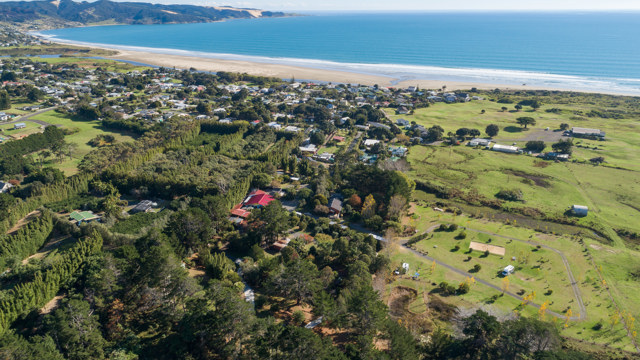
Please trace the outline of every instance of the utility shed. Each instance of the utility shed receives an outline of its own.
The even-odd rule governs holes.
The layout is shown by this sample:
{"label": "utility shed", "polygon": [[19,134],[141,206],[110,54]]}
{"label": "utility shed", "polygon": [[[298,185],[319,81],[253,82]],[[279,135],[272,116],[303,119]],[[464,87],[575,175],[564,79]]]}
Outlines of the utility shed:
{"label": "utility shed", "polygon": [[573,205],[571,209],[574,215],[583,217],[588,215],[588,208],[587,206],[579,205]]}

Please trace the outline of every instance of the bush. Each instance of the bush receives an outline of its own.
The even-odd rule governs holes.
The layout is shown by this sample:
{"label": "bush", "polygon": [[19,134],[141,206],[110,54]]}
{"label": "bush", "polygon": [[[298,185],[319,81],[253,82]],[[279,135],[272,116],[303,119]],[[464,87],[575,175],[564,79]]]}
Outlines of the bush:
{"label": "bush", "polygon": [[461,240],[466,239],[467,235],[465,231],[464,230],[460,232],[455,238],[459,240]]}
{"label": "bush", "polygon": [[498,192],[495,196],[498,198],[508,201],[522,201],[523,199],[523,194],[521,190],[519,189],[503,189]]}
{"label": "bush", "polygon": [[465,294],[469,292],[470,288],[469,284],[467,282],[463,282],[459,284],[458,289],[458,294]]}
{"label": "bush", "polygon": [[537,152],[541,152],[545,149],[546,145],[543,141],[528,141],[525,146],[525,149],[529,151]]}
{"label": "bush", "polygon": [[460,250],[460,246],[459,245],[455,245],[453,249],[454,253],[455,252]]}
{"label": "bush", "polygon": [[293,312],[292,317],[292,323],[297,326],[303,324],[305,320],[305,316],[303,312],[299,310],[297,310]]}
{"label": "bush", "polygon": [[448,231],[448,226],[445,224],[440,224],[440,225],[437,229],[436,231],[442,231],[440,232],[447,231]]}
{"label": "bush", "polygon": [[458,228],[459,227],[455,224],[450,224],[448,228],[448,231],[451,232],[456,231]]}

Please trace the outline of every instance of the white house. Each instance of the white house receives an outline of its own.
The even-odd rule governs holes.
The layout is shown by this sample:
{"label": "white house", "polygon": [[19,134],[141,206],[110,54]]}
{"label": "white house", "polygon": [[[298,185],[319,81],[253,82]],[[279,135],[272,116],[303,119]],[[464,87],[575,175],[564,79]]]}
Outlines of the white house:
{"label": "white house", "polygon": [[492,148],[493,151],[495,151],[507,153],[519,153],[520,151],[520,149],[519,148],[515,146],[511,146],[505,145],[495,144]]}
{"label": "white house", "polygon": [[471,140],[470,140],[467,145],[470,146],[489,146],[492,140],[479,138],[475,138]]}
{"label": "white house", "polygon": [[364,141],[364,146],[367,148],[369,148],[381,142],[379,141],[381,140],[372,139],[368,139]]}
{"label": "white house", "polygon": [[283,126],[275,122],[271,122],[266,125],[274,129],[275,130],[280,130],[282,127]]}

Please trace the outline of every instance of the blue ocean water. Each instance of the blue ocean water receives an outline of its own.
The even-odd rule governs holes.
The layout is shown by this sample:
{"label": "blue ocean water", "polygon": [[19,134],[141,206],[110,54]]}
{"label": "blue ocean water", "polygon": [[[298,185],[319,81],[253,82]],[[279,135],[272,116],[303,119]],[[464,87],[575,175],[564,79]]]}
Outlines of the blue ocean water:
{"label": "blue ocean water", "polygon": [[61,29],[41,32],[42,35],[73,42],[111,45],[115,47],[231,59],[238,59],[352,71],[389,76],[397,80],[418,79],[452,80],[506,84],[522,84],[640,94],[640,13],[563,13],[457,12],[459,13],[323,14],[297,17],[242,20],[197,24],[108,26]]}

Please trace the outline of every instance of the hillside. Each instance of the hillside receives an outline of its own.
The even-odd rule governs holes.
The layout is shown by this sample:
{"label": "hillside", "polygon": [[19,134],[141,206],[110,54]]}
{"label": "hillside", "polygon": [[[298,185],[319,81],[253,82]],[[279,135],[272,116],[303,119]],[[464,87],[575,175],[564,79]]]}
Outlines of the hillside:
{"label": "hillside", "polygon": [[206,7],[190,5],[168,5],[133,2],[114,2],[107,0],[102,0],[94,2],[77,2],[70,0],[61,0],[59,1],[20,1],[0,2],[0,21],[21,22],[29,22],[40,20],[71,25],[82,25],[99,23],[136,24],[158,24],[208,22],[230,19],[285,16],[284,13],[250,9],[242,9],[227,7]]}

